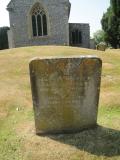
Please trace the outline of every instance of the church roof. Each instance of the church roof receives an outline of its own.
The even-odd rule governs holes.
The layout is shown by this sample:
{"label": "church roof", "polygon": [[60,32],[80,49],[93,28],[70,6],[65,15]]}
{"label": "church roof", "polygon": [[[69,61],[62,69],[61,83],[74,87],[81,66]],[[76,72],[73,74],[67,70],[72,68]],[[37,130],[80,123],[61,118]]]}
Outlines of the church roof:
{"label": "church roof", "polygon": [[7,8],[8,11],[13,8],[15,0],[12,0],[8,3]]}
{"label": "church roof", "polygon": [[[16,0],[12,0],[8,3],[7,8],[7,10],[10,11],[14,6],[14,4]],[[69,10],[68,17],[70,14],[71,6],[71,2],[70,4],[69,0],[67,0],[67,3],[66,3],[69,9],[68,12]]]}
{"label": "church roof", "polygon": [[8,3],[7,7],[11,7],[11,5],[12,5],[14,0],[12,0]]}

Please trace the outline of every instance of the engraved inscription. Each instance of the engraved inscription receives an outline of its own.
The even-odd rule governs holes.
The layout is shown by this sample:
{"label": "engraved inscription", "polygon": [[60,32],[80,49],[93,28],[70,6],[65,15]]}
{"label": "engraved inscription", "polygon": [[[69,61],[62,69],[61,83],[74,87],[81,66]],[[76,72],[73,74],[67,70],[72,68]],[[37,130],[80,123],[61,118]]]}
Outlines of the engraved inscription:
{"label": "engraved inscription", "polygon": [[82,57],[74,58],[57,58],[35,59],[30,63],[31,83],[32,89],[35,118],[36,133],[54,133],[58,132],[60,133],[74,131],[79,131],[80,129],[95,125],[97,121],[97,112],[99,97],[99,93],[101,74],[101,59],[94,57],[87,57]]}

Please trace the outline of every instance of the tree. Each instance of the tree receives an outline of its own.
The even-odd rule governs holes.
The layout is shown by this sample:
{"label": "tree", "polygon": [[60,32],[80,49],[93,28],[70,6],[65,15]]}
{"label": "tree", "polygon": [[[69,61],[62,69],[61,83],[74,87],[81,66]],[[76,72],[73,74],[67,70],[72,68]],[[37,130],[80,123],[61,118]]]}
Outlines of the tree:
{"label": "tree", "polygon": [[0,50],[5,49],[9,48],[8,47],[8,39],[7,32],[9,29],[9,27],[0,27]]}
{"label": "tree", "polygon": [[96,45],[100,43],[100,42],[104,42],[104,34],[105,34],[103,30],[100,30],[96,31],[93,35]]}
{"label": "tree", "polygon": [[108,8],[106,13],[104,13],[101,21],[102,25],[102,27],[105,33],[104,36],[106,43],[109,43],[112,47],[117,48],[119,47],[120,49],[120,0],[111,0],[110,3],[110,7]]}

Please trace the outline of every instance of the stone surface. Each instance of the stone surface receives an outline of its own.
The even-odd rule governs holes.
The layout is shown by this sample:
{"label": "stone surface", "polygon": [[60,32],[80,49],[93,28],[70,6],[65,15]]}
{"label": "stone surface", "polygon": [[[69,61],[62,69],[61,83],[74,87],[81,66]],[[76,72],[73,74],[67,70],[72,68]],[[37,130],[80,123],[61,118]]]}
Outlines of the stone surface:
{"label": "stone surface", "polygon": [[90,48],[90,28],[89,24],[85,23],[69,23],[69,42],[70,46],[74,46],[75,45],[71,44],[72,38],[72,31],[78,30],[81,31],[81,37],[82,39],[81,44],[77,45],[78,47],[89,48]]}
{"label": "stone surface", "polygon": [[107,48],[107,44],[104,42],[99,42],[101,43],[97,44],[96,49],[101,51],[105,51]]}
{"label": "stone surface", "polygon": [[31,83],[33,102],[35,118],[36,134],[51,133],[69,133],[79,131],[83,129],[96,126],[97,122],[98,103],[99,99],[99,95],[101,75],[101,69],[102,63],[100,59],[96,57],[84,56],[77,57],[60,57],[59,58],[55,57],[37,58],[31,60],[30,65],[30,71]]}
{"label": "stone surface", "polygon": [[[11,0],[7,7],[8,11],[9,11],[10,25],[10,30],[11,34],[8,34],[9,40],[9,46],[13,48],[14,47],[30,46],[43,45],[69,45],[69,33],[71,30],[69,31],[69,25],[72,29],[75,25],[76,24],[70,24],[68,23],[69,19],[70,8],[70,4],[69,0],[20,0]],[[46,36],[33,37],[32,30],[32,23],[31,12],[33,8],[33,6],[37,3],[39,3],[44,10],[46,14],[47,18],[47,23],[48,35]],[[80,46],[89,48],[89,40],[90,36],[89,31],[90,29],[88,24],[79,24],[79,30],[80,28],[83,36],[83,42]]]}

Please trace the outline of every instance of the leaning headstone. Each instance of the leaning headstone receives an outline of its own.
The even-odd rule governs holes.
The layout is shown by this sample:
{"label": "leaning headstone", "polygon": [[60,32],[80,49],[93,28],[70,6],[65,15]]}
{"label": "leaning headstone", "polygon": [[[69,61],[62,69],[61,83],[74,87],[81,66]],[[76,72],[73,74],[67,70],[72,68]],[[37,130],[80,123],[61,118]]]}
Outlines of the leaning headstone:
{"label": "leaning headstone", "polygon": [[99,42],[101,43],[97,44],[96,49],[101,51],[105,51],[107,48],[107,44],[104,42]]}
{"label": "leaning headstone", "polygon": [[97,118],[98,106],[100,86],[101,76],[101,71],[102,63],[100,59],[96,57],[88,56],[77,56],[73,57],[56,57],[36,58],[30,61],[30,70],[31,84],[33,101],[36,132],[37,134],[56,133],[69,133],[79,131],[88,128],[95,127],[97,124]]}

